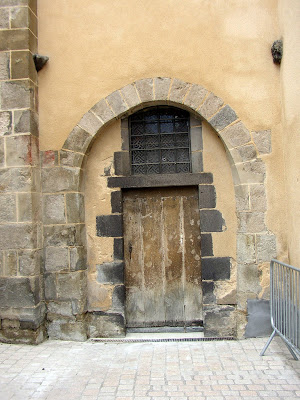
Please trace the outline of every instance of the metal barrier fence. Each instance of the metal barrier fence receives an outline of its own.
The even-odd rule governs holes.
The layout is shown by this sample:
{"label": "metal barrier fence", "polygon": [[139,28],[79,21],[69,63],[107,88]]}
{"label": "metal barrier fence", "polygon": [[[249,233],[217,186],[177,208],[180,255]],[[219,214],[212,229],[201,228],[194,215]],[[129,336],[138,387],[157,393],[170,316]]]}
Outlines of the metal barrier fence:
{"label": "metal barrier fence", "polygon": [[294,267],[276,260],[271,260],[270,269],[270,298],[271,320],[272,328],[274,329],[268,341],[260,355],[263,356],[269,345],[276,334],[278,334],[283,340],[295,360],[299,360],[300,352],[300,285],[300,269]]}

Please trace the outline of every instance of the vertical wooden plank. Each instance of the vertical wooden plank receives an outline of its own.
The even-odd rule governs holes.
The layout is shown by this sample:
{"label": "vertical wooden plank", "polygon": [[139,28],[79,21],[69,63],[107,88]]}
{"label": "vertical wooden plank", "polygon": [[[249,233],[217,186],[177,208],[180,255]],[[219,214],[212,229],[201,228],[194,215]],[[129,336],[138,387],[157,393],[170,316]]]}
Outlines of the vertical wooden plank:
{"label": "vertical wooden plank", "polygon": [[145,312],[144,307],[144,295],[143,297],[144,280],[142,267],[143,263],[143,255],[141,231],[141,217],[139,201],[134,196],[132,192],[126,192],[123,197],[123,207],[124,244],[125,272],[126,302],[126,323],[128,327],[133,327],[144,326],[144,316]]}
{"label": "vertical wooden plank", "polygon": [[183,258],[181,242],[182,241],[180,225],[180,205],[179,196],[174,195],[172,196],[162,198],[163,210],[163,219],[164,241],[163,250],[164,248],[164,261],[166,278],[165,301],[166,325],[182,326],[184,322],[184,312],[183,308],[184,302],[184,297],[182,277],[183,271]]}
{"label": "vertical wooden plank", "polygon": [[145,284],[144,295],[145,323],[146,326],[163,326],[165,322],[164,299],[162,254],[161,225],[161,204],[160,193],[157,191],[147,191],[142,199],[141,211],[142,231],[142,235],[144,255],[144,265],[143,263]]}
{"label": "vertical wooden plank", "polygon": [[184,262],[185,268],[185,283],[184,304],[186,324],[190,326],[193,322],[203,320],[202,309],[202,296],[201,273],[201,255],[200,232],[200,220],[198,204],[197,190],[191,191],[189,196],[183,196],[183,206],[184,214],[183,218],[184,224],[185,239],[184,248],[185,246],[184,254],[185,258]]}

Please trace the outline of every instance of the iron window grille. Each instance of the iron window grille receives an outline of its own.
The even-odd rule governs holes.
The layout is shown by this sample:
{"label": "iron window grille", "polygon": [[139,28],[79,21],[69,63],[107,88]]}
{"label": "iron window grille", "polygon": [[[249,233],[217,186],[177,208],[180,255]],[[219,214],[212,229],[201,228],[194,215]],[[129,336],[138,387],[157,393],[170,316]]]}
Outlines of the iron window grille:
{"label": "iron window grille", "polygon": [[133,175],[144,174],[158,174],[181,173],[187,173],[191,172],[191,162],[189,113],[183,110],[172,107],[152,107],[133,114],[129,119],[130,143],[131,171]]}

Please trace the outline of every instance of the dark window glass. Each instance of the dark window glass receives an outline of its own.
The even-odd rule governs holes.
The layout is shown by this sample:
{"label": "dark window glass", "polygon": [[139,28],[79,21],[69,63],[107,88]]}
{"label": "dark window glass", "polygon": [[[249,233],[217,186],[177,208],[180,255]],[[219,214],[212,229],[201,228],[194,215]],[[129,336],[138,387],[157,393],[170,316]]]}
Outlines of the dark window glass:
{"label": "dark window glass", "polygon": [[185,111],[171,107],[153,107],[136,113],[129,118],[131,162],[132,168],[132,174],[184,173],[191,173],[189,123],[189,113]]}

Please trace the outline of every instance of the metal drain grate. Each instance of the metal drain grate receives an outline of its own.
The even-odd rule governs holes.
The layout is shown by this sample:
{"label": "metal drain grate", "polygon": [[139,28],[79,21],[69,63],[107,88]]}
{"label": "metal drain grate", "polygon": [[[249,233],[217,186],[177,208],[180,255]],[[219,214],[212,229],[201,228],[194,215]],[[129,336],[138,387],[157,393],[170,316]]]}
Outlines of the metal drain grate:
{"label": "metal drain grate", "polygon": [[236,340],[236,338],[232,337],[228,336],[230,337],[218,337],[196,338],[152,338],[154,339],[148,338],[127,338],[129,339],[123,338],[93,338],[89,339],[89,341],[94,342],[117,343],[134,343],[155,342],[182,342],[199,341],[203,342],[208,341],[215,341]]}

